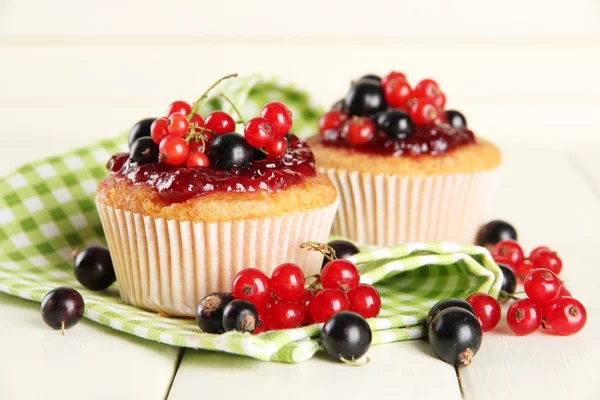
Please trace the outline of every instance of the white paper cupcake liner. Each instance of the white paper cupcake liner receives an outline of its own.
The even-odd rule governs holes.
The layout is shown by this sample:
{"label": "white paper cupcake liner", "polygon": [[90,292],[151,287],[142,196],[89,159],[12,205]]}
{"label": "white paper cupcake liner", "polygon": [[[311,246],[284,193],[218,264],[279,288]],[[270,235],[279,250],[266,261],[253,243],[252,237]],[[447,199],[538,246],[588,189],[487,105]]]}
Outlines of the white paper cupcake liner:
{"label": "white paper cupcake liner", "polygon": [[296,263],[309,275],[319,273],[323,257],[319,253],[300,249],[300,244],[310,240],[326,242],[328,238],[338,202],[324,208],[276,217],[254,220],[207,223],[158,219],[106,206],[96,200],[97,206],[115,269],[121,296],[124,301],[136,306],[174,316],[195,316],[198,303],[206,294],[216,291],[230,291],[233,278],[238,271],[247,268],[257,268],[269,275],[280,264],[286,262]]}
{"label": "white paper cupcake liner", "polygon": [[333,225],[333,233],[364,243],[381,246],[391,246],[411,242],[422,242],[445,241],[464,243],[472,243],[478,228],[485,220],[488,198],[494,191],[498,178],[498,169],[478,172],[431,176],[406,176],[351,172],[343,170],[322,168],[318,170],[327,174],[337,190],[340,197],[340,207]]}

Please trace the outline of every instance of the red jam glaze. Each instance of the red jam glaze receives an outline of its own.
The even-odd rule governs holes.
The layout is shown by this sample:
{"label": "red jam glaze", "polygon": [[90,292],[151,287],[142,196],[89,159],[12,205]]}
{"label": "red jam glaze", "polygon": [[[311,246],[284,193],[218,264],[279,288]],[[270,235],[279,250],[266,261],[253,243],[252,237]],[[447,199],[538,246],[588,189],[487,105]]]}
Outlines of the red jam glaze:
{"label": "red jam glaze", "polygon": [[346,141],[341,136],[341,131],[333,130],[327,130],[322,137],[322,141],[324,145],[334,147],[342,147],[354,150],[358,152],[368,153],[382,155],[415,157],[421,155],[431,155],[435,156],[444,154],[460,146],[471,144],[476,142],[473,132],[467,129],[460,129],[454,128],[447,124],[428,124],[426,125],[415,125],[413,134],[404,139],[393,138],[383,132],[378,132],[372,141],[362,146],[353,146]]}
{"label": "red jam glaze", "polygon": [[107,162],[107,168],[116,179],[125,180],[137,185],[143,185],[156,189],[159,196],[169,203],[182,202],[192,198],[216,192],[237,192],[278,191],[302,182],[307,178],[316,176],[315,160],[311,149],[305,142],[292,135],[289,152],[281,160],[267,159],[258,159],[252,162],[248,169],[240,169],[218,170],[212,167],[193,169],[181,167],[175,167],[162,163],[139,164],[130,159],[128,153],[117,153]]}

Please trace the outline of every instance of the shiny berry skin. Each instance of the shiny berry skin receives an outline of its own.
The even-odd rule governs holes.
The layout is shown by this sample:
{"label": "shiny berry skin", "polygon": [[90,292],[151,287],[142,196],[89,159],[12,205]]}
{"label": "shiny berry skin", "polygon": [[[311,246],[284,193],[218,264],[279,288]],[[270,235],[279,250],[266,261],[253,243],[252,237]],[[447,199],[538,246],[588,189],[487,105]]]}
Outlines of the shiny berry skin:
{"label": "shiny berry skin", "polygon": [[312,318],[315,323],[325,322],[333,315],[339,312],[349,310],[349,302],[345,293],[339,290],[333,289],[322,289],[314,297],[311,303],[310,308]]}
{"label": "shiny berry skin", "polygon": [[189,127],[189,122],[186,116],[178,113],[174,113],[169,116],[168,121],[168,128],[169,134],[177,136],[184,137],[188,133]]}
{"label": "shiny berry skin", "polygon": [[393,71],[381,79],[381,83],[382,87],[384,87],[392,80],[406,80],[406,75],[400,72]]}
{"label": "shiny berry skin", "polygon": [[235,132],[236,128],[235,120],[228,114],[226,112],[218,110],[211,113],[206,117],[204,126],[211,131],[219,135],[231,132]]}
{"label": "shiny berry skin", "polygon": [[189,121],[190,125],[194,125],[196,128],[200,128],[205,127],[205,122],[203,118],[200,114],[195,114]]}
{"label": "shiny berry skin", "polygon": [[282,159],[288,150],[288,141],[286,137],[276,137],[265,149],[270,157],[277,159]]}
{"label": "shiny berry skin", "polygon": [[160,144],[165,137],[169,135],[168,126],[168,120],[165,118],[157,118],[151,125],[151,136],[155,143]]}
{"label": "shiny berry skin", "polygon": [[385,86],[383,86],[385,98],[389,105],[396,108],[401,108],[405,107],[409,99],[413,97],[413,92],[411,87],[409,83],[404,79],[392,79],[387,81]]}
{"label": "shiny berry skin", "polygon": [[448,298],[439,301],[429,310],[428,316],[425,322],[425,328],[428,329],[429,325],[434,318],[442,311],[448,308],[452,307],[456,307],[461,308],[473,314],[475,314],[473,307],[466,301],[462,299],[456,298]]}
{"label": "shiny berry skin", "polygon": [[315,292],[308,290],[304,290],[301,294],[296,301],[304,307],[304,317],[301,325],[309,325],[313,323],[313,319],[311,313],[310,305],[315,295]]}
{"label": "shiny berry skin", "polygon": [[185,140],[181,137],[173,135],[168,135],[160,142],[159,149],[159,161],[175,166],[182,165],[187,159],[189,152],[189,147]]}
{"label": "shiny berry skin", "polygon": [[366,81],[377,82],[377,84],[380,84],[382,79],[380,76],[373,74],[368,74],[359,78],[357,82]]}
{"label": "shiny berry skin", "polygon": [[445,104],[445,97],[443,93],[440,89],[438,84],[434,81],[430,79],[425,79],[417,83],[413,91],[414,96],[421,99],[429,99],[434,104],[438,107],[443,108]]}
{"label": "shiny berry skin", "polygon": [[297,302],[280,299],[271,306],[270,306],[268,311],[269,315],[269,327],[274,330],[285,329],[290,329],[300,327],[304,318],[304,306]]}
{"label": "shiny berry skin", "polygon": [[134,142],[131,147],[130,156],[133,161],[140,163],[153,163],[158,162],[159,154],[159,147],[154,141],[151,137],[141,137]]}
{"label": "shiny berry skin", "polygon": [[517,283],[517,278],[515,273],[512,268],[508,267],[504,265],[499,265],[503,275],[503,278],[501,290],[506,292],[513,295],[516,291]]}
{"label": "shiny berry skin", "polygon": [[441,311],[431,322],[429,326],[428,333],[429,342],[434,354],[442,360],[452,365],[462,366],[466,366],[470,365],[475,355],[478,351],[482,343],[483,333],[480,323],[474,314],[462,308],[456,307],[450,307]]}
{"label": "shiny berry skin", "polygon": [[562,286],[558,296],[558,298],[567,297],[572,297],[572,295],[571,293],[566,287]]}
{"label": "shiny berry skin", "polygon": [[91,290],[96,291],[104,290],[114,283],[116,280],[115,272],[109,251],[106,247],[98,246],[90,246],[80,251],[75,255],[74,262],[74,274],[78,281],[85,287]]}
{"label": "shiny berry skin", "polygon": [[505,240],[517,240],[517,231],[512,225],[507,222],[500,220],[494,220],[487,223],[480,228],[477,234],[475,242],[476,245],[488,248],[490,250],[499,242]]}
{"label": "shiny berry skin", "polygon": [[248,301],[236,299],[228,303],[225,307],[223,313],[223,331],[228,332],[234,330],[240,332],[247,332],[251,333],[254,332],[258,325],[258,314],[254,305]]}
{"label": "shiny berry skin", "polygon": [[[466,119],[463,114],[455,110],[446,110],[445,114],[449,125],[455,128],[459,129],[463,129],[467,128],[467,123]],[[516,240],[516,236],[514,239]]]}
{"label": "shiny berry skin", "polygon": [[62,330],[70,328],[79,322],[84,315],[85,307],[84,301],[80,293],[74,289],[66,287],[59,287],[47,293],[42,300],[40,309],[43,321],[51,328],[57,330]]}
{"label": "shiny berry skin", "polygon": [[414,125],[408,114],[402,111],[396,110],[390,110],[378,114],[376,121],[378,128],[392,138],[404,139],[413,134]]}
{"label": "shiny berry skin", "polygon": [[344,101],[345,103],[345,107],[351,115],[362,116],[368,116],[376,113],[385,110],[388,106],[384,96],[383,90],[381,86],[373,82],[362,81],[355,84],[349,91]]}
{"label": "shiny berry skin", "polygon": [[339,289],[345,292],[355,288],[359,285],[360,278],[358,270],[352,262],[342,259],[329,261],[322,270],[320,278],[322,287],[326,289]]}
{"label": "shiny berry skin", "polygon": [[258,322],[253,334],[257,334],[270,330],[268,315],[268,313],[269,307],[264,307],[262,308],[257,308]]}
{"label": "shiny berry skin", "polygon": [[[361,251],[352,243],[344,240],[335,240],[328,243],[327,245],[332,248],[335,252],[335,257],[339,259],[345,259],[356,254]],[[324,257],[321,270],[330,260]]]}
{"label": "shiny berry skin", "polygon": [[344,123],[348,120],[348,115],[341,111],[329,111],[321,116],[318,123],[319,129],[320,134],[323,135],[325,131],[332,129],[337,130],[341,128]]}
{"label": "shiny berry skin", "polygon": [[550,248],[546,246],[538,246],[532,250],[527,258],[528,258],[528,260],[535,264],[535,263],[539,261],[540,256],[546,253],[550,253],[552,252]]}
{"label": "shiny berry skin", "polygon": [[421,125],[431,123],[438,118],[438,109],[432,101],[428,99],[419,99],[410,106],[409,113],[410,117],[414,124]]}
{"label": "shiny berry skin", "polygon": [[560,257],[556,254],[551,252],[545,252],[536,257],[536,261],[532,263],[537,267],[535,268],[540,268],[547,269],[551,271],[557,275],[561,273],[562,267],[562,261]]}
{"label": "shiny berry skin", "polygon": [[553,301],[548,313],[544,315],[546,324],[552,328],[552,330],[561,335],[572,335],[582,330],[587,321],[587,311],[581,302],[571,297],[563,297]]}
{"label": "shiny berry skin", "polygon": [[130,130],[128,137],[128,144],[130,149],[135,141],[142,137],[147,137],[151,136],[151,128],[153,121],[154,123],[155,118],[147,118],[139,121],[134,124]]}
{"label": "shiny berry skin", "polygon": [[168,107],[167,112],[167,116],[171,116],[173,114],[177,113],[185,115],[187,115],[191,112],[192,108],[189,103],[179,100],[171,103]]}
{"label": "shiny berry skin", "polygon": [[358,314],[351,312],[341,312],[329,318],[322,328],[321,337],[321,341],[323,346],[329,355],[336,360],[345,361],[354,361],[359,359],[366,354],[370,347],[372,339],[372,332],[367,322]]}
{"label": "shiny berry skin", "polygon": [[282,137],[289,133],[292,127],[293,122],[292,117],[292,113],[285,104],[275,101],[266,104],[262,109],[259,115],[264,118],[272,124],[274,137]]}
{"label": "shiny berry skin", "polygon": [[275,268],[272,273],[270,281],[271,290],[281,299],[286,300],[295,300],[301,295],[304,289],[305,280],[303,271],[298,265],[291,263],[284,263]]}
{"label": "shiny berry skin", "polygon": [[475,312],[475,316],[479,319],[483,332],[489,331],[495,328],[498,324],[501,318],[501,307],[497,300],[493,298],[493,297],[483,293],[474,293],[467,298],[466,300],[473,308]]}
{"label": "shiny berry skin", "polygon": [[364,117],[354,117],[346,122],[342,130],[342,136],[347,142],[353,146],[360,146],[369,143],[374,138],[376,130],[375,123],[371,119]]}
{"label": "shiny berry skin", "polygon": [[208,333],[216,334],[224,332],[223,323],[223,316],[224,310],[227,304],[228,304],[235,299],[230,293],[220,292],[214,292],[201,299],[196,312],[196,320],[199,327],[203,332]]}
{"label": "shiny berry skin", "polygon": [[249,301],[260,308],[266,304],[270,298],[271,294],[271,284],[270,280],[264,272],[255,268],[248,268],[240,271],[234,276],[232,287],[232,293],[235,298]]}
{"label": "shiny berry skin", "polygon": [[185,162],[186,168],[205,168],[210,166],[210,162],[207,155],[201,152],[195,152],[189,154]]}
{"label": "shiny berry skin", "polygon": [[255,118],[251,119],[246,123],[244,130],[244,135],[249,144],[253,146],[259,148],[266,147],[273,141],[274,137],[274,130],[273,126],[269,121],[264,118],[260,117]]}
{"label": "shiny berry skin", "polygon": [[217,137],[212,141],[207,154],[211,163],[211,166],[222,170],[236,167],[239,168],[247,168],[254,159],[254,148],[248,143],[244,137],[235,133],[226,133]]}
{"label": "shiny berry skin", "polygon": [[535,265],[528,260],[526,260],[518,264],[515,268],[515,273],[519,281],[524,281],[527,276],[532,270],[536,268]]}
{"label": "shiny berry skin", "polygon": [[378,316],[381,308],[381,299],[379,293],[373,286],[366,284],[359,284],[356,288],[349,291],[347,295],[350,307],[350,311],[356,312],[364,318],[374,318]]}
{"label": "shiny berry skin", "polygon": [[541,304],[549,302],[557,298],[559,294],[562,285],[560,279],[551,271],[544,269],[533,269],[527,276],[524,281],[524,290],[529,299],[530,299],[537,304]]}
{"label": "shiny berry skin", "polygon": [[520,245],[514,240],[502,240],[495,245],[491,252],[494,259],[497,257],[507,257],[511,261],[513,265],[517,265],[524,261],[525,257],[522,249]]}
{"label": "shiny berry skin", "polygon": [[510,307],[507,312],[507,322],[510,329],[516,334],[520,336],[531,334],[537,330],[540,326],[542,317],[541,312],[537,305],[531,300],[531,299],[526,298],[515,301]]}

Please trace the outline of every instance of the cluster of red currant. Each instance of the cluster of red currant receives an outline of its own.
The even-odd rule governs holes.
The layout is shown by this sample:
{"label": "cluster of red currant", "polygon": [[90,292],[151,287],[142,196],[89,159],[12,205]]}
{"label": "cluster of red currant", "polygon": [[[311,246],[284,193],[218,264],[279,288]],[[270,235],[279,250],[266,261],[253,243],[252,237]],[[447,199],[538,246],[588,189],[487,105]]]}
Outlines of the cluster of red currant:
{"label": "cluster of red currant", "polygon": [[[313,283],[306,285],[304,274],[298,265],[291,263],[284,263],[275,268],[270,278],[263,272],[254,268],[245,269],[237,273],[233,281],[232,298],[248,301],[257,309],[258,323],[254,333],[259,333],[268,330],[290,329],[315,323],[323,323],[335,314],[344,311],[352,311],[365,318],[372,318],[378,316],[381,306],[381,300],[376,288],[366,284],[359,284],[360,278],[358,270],[354,264],[345,259],[332,259],[323,268],[320,275],[316,275]],[[326,251],[326,245],[308,243],[304,247]],[[319,283],[322,288],[318,288]]]}

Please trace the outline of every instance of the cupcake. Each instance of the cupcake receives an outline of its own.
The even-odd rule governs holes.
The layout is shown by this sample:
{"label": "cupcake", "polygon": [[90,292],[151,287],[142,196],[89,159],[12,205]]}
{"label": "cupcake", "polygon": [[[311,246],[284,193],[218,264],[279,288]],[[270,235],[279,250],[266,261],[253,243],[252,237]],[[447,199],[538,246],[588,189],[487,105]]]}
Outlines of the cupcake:
{"label": "cupcake", "polygon": [[446,97],[434,80],[426,79],[411,87],[403,73],[393,72],[383,78],[369,74],[353,83],[345,98],[336,103],[319,121],[320,134],[307,139],[317,159],[317,170],[328,175],[338,190],[341,204],[333,226],[333,233],[360,242],[383,246],[389,246],[408,242],[434,241],[471,242],[474,233],[484,220],[487,200],[494,188],[498,169],[501,163],[501,153],[494,144],[475,135],[467,126],[466,118],[458,111],[445,109]]}
{"label": "cupcake", "polygon": [[270,275],[274,268],[284,262],[293,262],[301,266],[307,275],[318,273],[322,262],[321,254],[300,249],[300,243],[309,240],[327,241],[337,207],[337,195],[334,187],[327,176],[316,171],[313,153],[306,143],[289,133],[292,124],[291,115],[283,103],[271,102],[262,109],[261,116],[250,120],[245,124],[244,136],[235,133],[236,124],[231,115],[216,110],[204,119],[197,113],[198,103],[191,106],[184,102],[175,102],[169,108],[167,118],[144,120],[135,125],[130,134],[130,153],[115,154],[108,162],[109,176],[100,182],[96,198],[97,205],[113,261],[122,299],[130,304],[172,316],[194,316],[199,302],[206,294],[217,291],[230,291],[233,278],[237,272],[245,268],[257,268]]}

